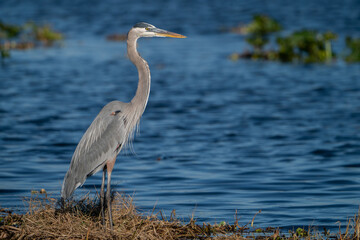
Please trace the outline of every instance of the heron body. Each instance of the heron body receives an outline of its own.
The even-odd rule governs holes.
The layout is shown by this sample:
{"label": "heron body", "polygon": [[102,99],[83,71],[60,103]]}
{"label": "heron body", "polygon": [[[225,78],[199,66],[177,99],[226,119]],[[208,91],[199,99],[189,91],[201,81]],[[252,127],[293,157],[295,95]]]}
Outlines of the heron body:
{"label": "heron body", "polygon": [[65,199],[69,198],[73,193],[75,189],[82,185],[88,177],[103,169],[108,160],[116,158],[116,157],[125,143],[126,137],[125,118],[124,114],[127,103],[123,103],[118,101],[113,101],[104,106],[87,130],[78,144],[71,161],[69,169],[65,177],[62,190],[62,197]]}
{"label": "heron body", "polygon": [[61,194],[62,199],[68,199],[78,187],[83,185],[87,178],[99,171],[103,169],[103,173],[100,197],[101,201],[101,209],[103,224],[105,224],[104,213],[104,202],[105,198],[104,194],[105,176],[107,174],[107,186],[106,197],[109,216],[110,228],[113,226],[112,222],[110,193],[111,175],[117,156],[122,149],[131,139],[135,129],[138,124],[147,104],[150,91],[150,70],[146,61],[141,57],[137,51],[137,40],[141,37],[165,37],[184,38],[185,36],[157,28],[150,24],[141,22],[136,24],[128,33],[127,42],[127,50],[129,58],[134,64],[138,70],[139,78],[138,86],[135,95],[131,101],[127,103],[117,101],[113,101],[104,106],[85,133],[78,144],[72,157],[69,169],[64,178]]}

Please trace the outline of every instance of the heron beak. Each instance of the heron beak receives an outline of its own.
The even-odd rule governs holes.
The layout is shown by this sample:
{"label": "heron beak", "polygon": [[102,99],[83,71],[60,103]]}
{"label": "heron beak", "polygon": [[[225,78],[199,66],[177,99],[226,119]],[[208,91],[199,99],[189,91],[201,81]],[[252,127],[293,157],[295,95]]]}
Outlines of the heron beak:
{"label": "heron beak", "polygon": [[155,28],[150,31],[154,32],[156,36],[160,37],[164,37],[181,38],[186,38],[186,36],[179,34],[167,31],[162,29]]}

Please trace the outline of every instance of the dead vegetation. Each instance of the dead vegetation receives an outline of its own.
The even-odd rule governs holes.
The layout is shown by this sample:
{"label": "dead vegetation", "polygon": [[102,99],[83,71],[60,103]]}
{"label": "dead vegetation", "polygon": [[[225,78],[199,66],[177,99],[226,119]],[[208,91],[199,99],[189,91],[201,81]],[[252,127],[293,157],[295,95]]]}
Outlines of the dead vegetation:
{"label": "dead vegetation", "polygon": [[192,219],[186,224],[176,218],[174,210],[168,219],[160,212],[144,216],[136,210],[131,197],[117,194],[113,197],[113,211],[114,229],[112,232],[107,224],[106,226],[101,225],[101,220],[100,207],[98,199],[92,199],[87,196],[81,200],[77,201],[66,202],[64,207],[60,207],[56,199],[49,197],[45,194],[37,194],[26,200],[29,206],[29,212],[23,215],[14,214],[10,211],[5,209],[0,209],[0,239],[121,239],[231,239],[319,239],[359,239],[359,229],[360,223],[358,215],[348,221],[345,233],[341,233],[340,228],[338,233],[332,234],[325,230],[321,233],[313,229],[305,230],[300,228],[286,233],[281,233],[279,229],[272,228],[262,229],[256,229],[252,227],[253,221],[245,226],[240,226],[236,218],[233,225],[222,222],[219,224],[196,224],[196,220]]}

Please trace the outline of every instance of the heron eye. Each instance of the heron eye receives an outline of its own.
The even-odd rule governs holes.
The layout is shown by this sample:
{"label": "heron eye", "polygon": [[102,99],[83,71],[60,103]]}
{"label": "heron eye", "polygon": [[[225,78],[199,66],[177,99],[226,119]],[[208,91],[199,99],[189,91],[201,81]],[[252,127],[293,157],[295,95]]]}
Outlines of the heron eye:
{"label": "heron eye", "polygon": [[151,29],[148,27],[144,28],[148,31]]}

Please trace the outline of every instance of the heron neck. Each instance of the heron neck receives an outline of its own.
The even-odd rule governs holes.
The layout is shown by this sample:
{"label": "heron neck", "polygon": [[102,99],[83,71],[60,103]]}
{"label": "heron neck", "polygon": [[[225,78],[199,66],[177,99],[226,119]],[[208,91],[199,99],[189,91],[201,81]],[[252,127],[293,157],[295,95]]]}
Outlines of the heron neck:
{"label": "heron neck", "polygon": [[148,101],[150,90],[150,72],[149,67],[147,63],[139,54],[137,50],[137,37],[132,37],[130,34],[128,37],[127,44],[128,56],[138,70],[139,78],[137,90],[135,95],[131,101],[131,105],[136,108],[137,112],[141,115],[144,111]]}

